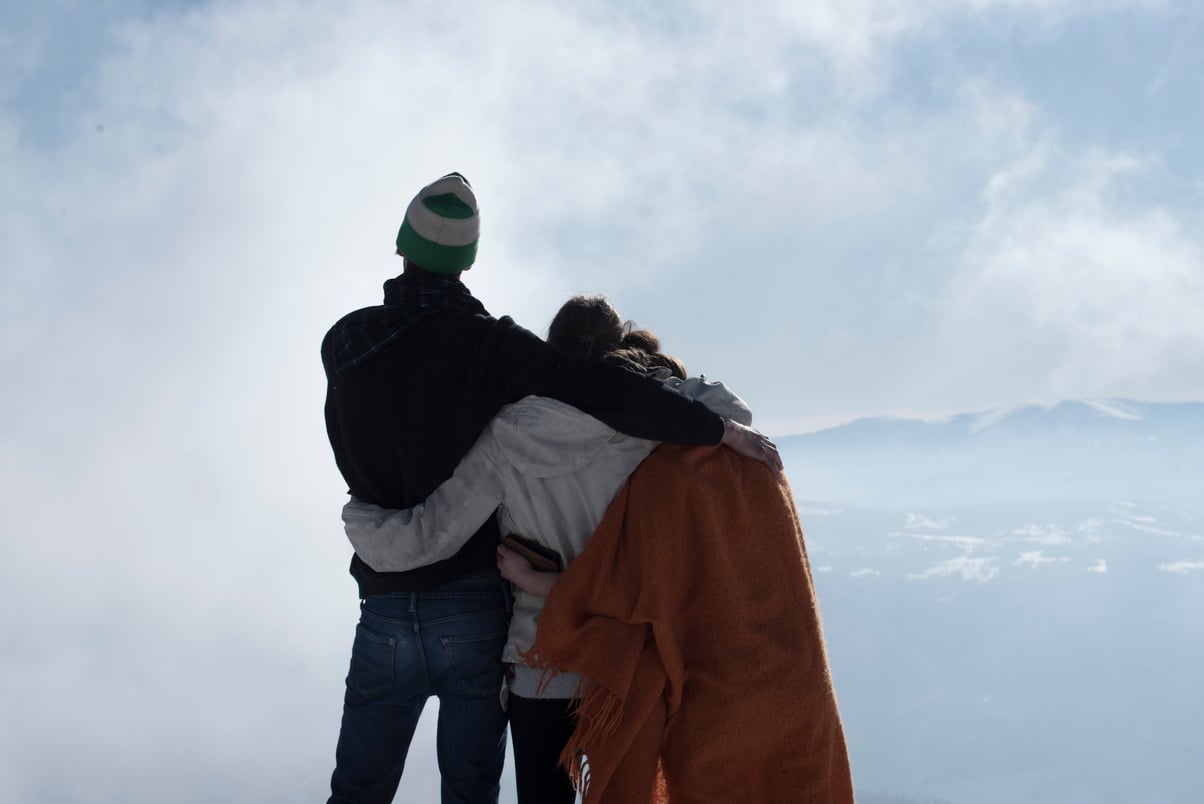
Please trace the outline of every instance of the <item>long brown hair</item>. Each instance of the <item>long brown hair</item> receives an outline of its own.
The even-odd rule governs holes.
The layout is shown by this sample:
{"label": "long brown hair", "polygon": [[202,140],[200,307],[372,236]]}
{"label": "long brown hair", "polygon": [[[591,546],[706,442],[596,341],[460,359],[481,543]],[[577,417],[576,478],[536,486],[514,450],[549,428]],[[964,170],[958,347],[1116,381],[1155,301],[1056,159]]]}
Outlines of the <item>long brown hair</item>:
{"label": "long brown hair", "polygon": [[607,299],[600,295],[571,297],[558,311],[549,328],[547,342],[562,353],[574,358],[595,360],[644,371],[666,368],[673,376],[686,379],[685,366],[677,359],[660,351],[660,340],[650,331],[639,329],[630,321],[624,322]]}

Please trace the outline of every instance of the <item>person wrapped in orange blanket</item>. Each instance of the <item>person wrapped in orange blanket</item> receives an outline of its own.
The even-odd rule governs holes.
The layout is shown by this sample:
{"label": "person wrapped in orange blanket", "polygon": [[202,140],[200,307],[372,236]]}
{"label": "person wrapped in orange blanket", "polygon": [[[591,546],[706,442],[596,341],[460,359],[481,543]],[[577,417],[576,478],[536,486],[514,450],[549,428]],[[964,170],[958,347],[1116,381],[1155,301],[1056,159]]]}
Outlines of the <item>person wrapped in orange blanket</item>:
{"label": "person wrapped in orange blanket", "polygon": [[846,745],[826,655],[814,588],[797,511],[787,482],[764,466],[727,450],[704,450],[663,445],[642,462],[617,496],[585,549],[558,579],[545,603],[532,656],[545,667],[581,673],[588,681],[578,710],[579,724],[562,757],[567,767],[576,769],[583,754],[588,765],[581,778],[587,802],[778,802],[853,802],[853,791]]}

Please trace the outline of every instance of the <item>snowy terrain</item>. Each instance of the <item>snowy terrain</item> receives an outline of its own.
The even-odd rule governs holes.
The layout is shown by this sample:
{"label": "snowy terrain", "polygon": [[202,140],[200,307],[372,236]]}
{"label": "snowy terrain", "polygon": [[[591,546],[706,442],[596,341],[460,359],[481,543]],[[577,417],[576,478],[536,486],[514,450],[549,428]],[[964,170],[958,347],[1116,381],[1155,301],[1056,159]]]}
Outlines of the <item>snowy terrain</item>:
{"label": "snowy terrain", "polygon": [[1204,787],[1204,694],[1204,484],[1204,404],[1155,405],[1125,402],[1068,402],[954,417],[936,422],[876,418],[780,442],[805,526],[859,790],[869,802],[939,801],[954,804],[1196,801]]}

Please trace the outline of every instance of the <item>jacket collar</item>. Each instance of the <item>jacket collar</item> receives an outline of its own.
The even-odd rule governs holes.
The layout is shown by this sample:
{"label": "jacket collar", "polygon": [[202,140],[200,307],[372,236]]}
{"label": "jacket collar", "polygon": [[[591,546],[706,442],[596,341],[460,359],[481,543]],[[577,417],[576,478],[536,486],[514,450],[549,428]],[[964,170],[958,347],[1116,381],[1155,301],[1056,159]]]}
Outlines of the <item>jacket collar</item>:
{"label": "jacket collar", "polygon": [[336,376],[344,376],[430,315],[443,311],[454,311],[472,315],[489,315],[485,308],[456,276],[442,276],[420,271],[410,271],[384,282],[384,305],[361,309],[343,317],[327,334],[324,349],[329,349],[330,362]]}

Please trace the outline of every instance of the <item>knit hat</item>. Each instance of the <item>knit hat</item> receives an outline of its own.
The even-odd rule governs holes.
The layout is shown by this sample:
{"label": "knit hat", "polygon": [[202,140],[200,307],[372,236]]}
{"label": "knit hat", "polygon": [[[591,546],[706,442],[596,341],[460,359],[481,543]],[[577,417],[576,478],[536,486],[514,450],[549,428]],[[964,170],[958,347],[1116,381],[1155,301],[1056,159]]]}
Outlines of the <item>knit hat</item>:
{"label": "knit hat", "polygon": [[397,236],[397,251],[416,265],[432,273],[454,274],[470,268],[476,258],[480,220],[476,197],[467,180],[459,173],[451,172],[423,188],[409,205]]}

